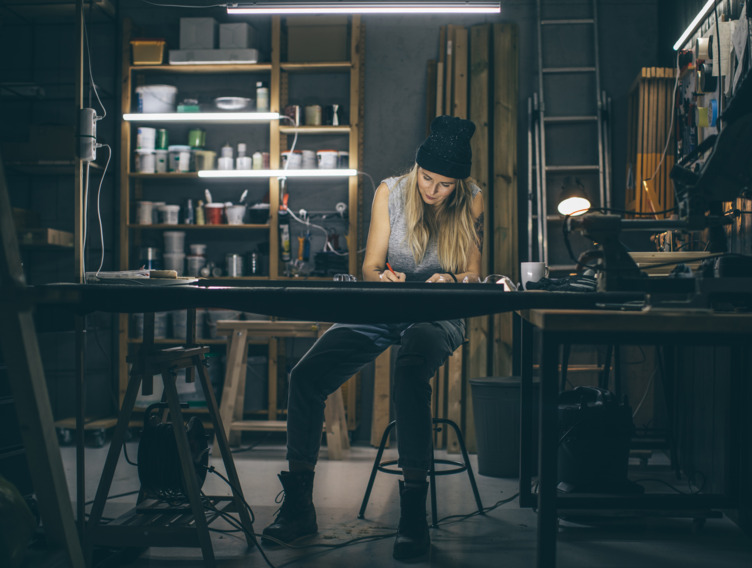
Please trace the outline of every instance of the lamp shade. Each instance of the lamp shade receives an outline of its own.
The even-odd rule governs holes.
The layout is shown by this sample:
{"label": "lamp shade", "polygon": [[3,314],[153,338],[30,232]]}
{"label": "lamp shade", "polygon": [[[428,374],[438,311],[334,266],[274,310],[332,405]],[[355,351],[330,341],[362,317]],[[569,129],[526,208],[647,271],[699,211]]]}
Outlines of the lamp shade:
{"label": "lamp shade", "polygon": [[557,208],[558,212],[562,215],[571,216],[576,216],[584,214],[590,208],[591,204],[588,198],[583,185],[577,177],[573,180],[567,176],[563,183],[559,197]]}

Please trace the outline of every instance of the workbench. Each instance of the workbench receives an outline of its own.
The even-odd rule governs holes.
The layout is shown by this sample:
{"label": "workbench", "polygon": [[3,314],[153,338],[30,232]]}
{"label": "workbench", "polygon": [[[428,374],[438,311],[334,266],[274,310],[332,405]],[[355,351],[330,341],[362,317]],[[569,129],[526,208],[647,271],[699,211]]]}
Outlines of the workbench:
{"label": "workbench", "polygon": [[[521,311],[521,417],[520,506],[538,506],[538,568],[552,568],[556,565],[558,510],[631,510],[677,512],[707,509],[736,509],[744,496],[746,480],[742,480],[744,455],[751,443],[746,429],[741,426],[742,406],[749,398],[749,358],[744,350],[752,347],[752,314],[718,313],[703,311],[653,309],[644,311],[532,309]],[[560,347],[573,344],[604,345],[698,345],[727,346],[731,348],[730,369],[731,383],[728,404],[728,441],[723,494],[608,494],[561,493],[557,491],[557,461],[559,444],[558,410]],[[533,344],[533,331],[540,333],[540,411],[538,485],[537,500],[531,491],[533,432],[532,418]]]}
{"label": "workbench", "polygon": [[[10,314],[23,312],[24,322],[7,326],[3,339],[26,341],[29,326],[25,322],[31,306],[47,304],[63,307],[80,316],[98,311],[112,313],[140,313],[197,308],[223,308],[307,321],[363,323],[411,321],[415,322],[467,317],[534,308],[590,309],[642,299],[642,293],[505,292],[495,284],[405,283],[391,285],[380,283],[285,280],[281,281],[211,281],[172,286],[157,282],[85,284],[54,284],[32,287],[20,285],[13,288],[5,307]],[[56,540],[68,545],[74,565],[80,565],[80,554],[71,532],[72,518],[57,446],[53,430],[45,436],[45,445],[36,444],[32,435],[24,439],[30,456],[41,463],[52,464],[53,468],[33,468],[34,483],[44,503],[43,517],[51,520],[51,526],[68,532]],[[29,381],[19,365],[19,380],[13,382],[14,391],[28,408],[42,408],[26,427],[41,434],[51,427],[51,415],[40,369],[33,368]],[[84,476],[83,465],[83,419],[77,426],[77,491],[79,528],[83,517]],[[85,392],[82,357],[77,357],[78,392]],[[32,365],[37,358],[31,352],[21,363]],[[78,409],[77,416],[83,417],[82,409]]]}

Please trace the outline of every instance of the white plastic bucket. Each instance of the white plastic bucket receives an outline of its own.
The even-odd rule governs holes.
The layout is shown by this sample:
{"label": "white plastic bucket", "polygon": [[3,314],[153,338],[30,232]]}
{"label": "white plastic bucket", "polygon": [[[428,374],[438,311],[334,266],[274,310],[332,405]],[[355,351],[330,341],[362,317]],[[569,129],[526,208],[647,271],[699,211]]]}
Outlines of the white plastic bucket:
{"label": "white plastic bucket", "polygon": [[136,150],[154,150],[156,142],[156,129],[149,127],[138,127],[137,132],[137,137]]}
{"label": "white plastic bucket", "polygon": [[225,212],[227,219],[227,224],[232,225],[238,225],[242,224],[246,209],[246,205],[232,205],[225,207]]}
{"label": "white plastic bucket", "polygon": [[164,268],[167,270],[175,270],[178,275],[182,275],[184,271],[185,253],[163,253],[163,258]]}
{"label": "white plastic bucket", "polygon": [[177,225],[179,221],[180,205],[165,205],[160,207],[159,211],[160,213],[160,220],[162,224]]}
{"label": "white plastic bucket", "polygon": [[155,173],[156,169],[156,155],[154,150],[136,150],[136,168],[139,173]]}
{"label": "white plastic bucket", "polygon": [[318,167],[322,169],[330,169],[337,168],[338,164],[338,152],[334,150],[321,150],[317,152],[318,163]]}
{"label": "white plastic bucket", "polygon": [[153,203],[150,201],[136,201],[136,213],[137,223],[143,225],[151,225],[153,220]]}
{"label": "white plastic bucket", "polygon": [[185,231],[164,231],[163,235],[164,239],[164,251],[171,253],[184,253]]}
{"label": "white plastic bucket", "polygon": [[155,150],[156,162],[156,173],[166,173],[168,170],[168,150]]}
{"label": "white plastic bucket", "polygon": [[135,89],[138,99],[138,112],[145,113],[168,113],[175,112],[176,106],[175,104],[177,92],[177,87],[170,85],[146,85],[140,86]]}

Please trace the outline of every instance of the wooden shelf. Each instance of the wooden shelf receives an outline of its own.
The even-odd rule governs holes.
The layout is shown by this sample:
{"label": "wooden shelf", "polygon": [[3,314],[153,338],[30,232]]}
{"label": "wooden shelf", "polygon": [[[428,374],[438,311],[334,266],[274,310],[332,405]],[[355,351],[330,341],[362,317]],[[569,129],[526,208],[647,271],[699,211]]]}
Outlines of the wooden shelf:
{"label": "wooden shelf", "polygon": [[273,66],[269,63],[243,64],[197,64],[193,65],[189,64],[169,65],[130,65],[130,73],[137,72],[166,73],[201,74],[249,73],[256,72],[270,72]]}
{"label": "wooden shelf", "polygon": [[352,66],[351,62],[347,61],[343,62],[322,62],[280,63],[280,68],[282,71],[293,72],[311,72],[334,71],[339,71],[350,70]]}
{"label": "wooden shelf", "polygon": [[[46,161],[25,161],[9,162],[5,164],[7,168],[21,173],[33,175],[73,175],[78,164],[77,160],[50,160]],[[102,166],[93,162],[89,164],[92,169],[103,170]]]}
{"label": "wooden shelf", "polygon": [[220,224],[221,225],[209,224],[200,225],[194,224],[153,224],[149,225],[137,224],[128,224],[128,229],[141,230],[269,230],[269,224],[242,224],[238,225]]}
{"label": "wooden shelf", "polygon": [[280,126],[279,129],[280,133],[288,135],[291,134],[341,134],[349,135],[351,131],[350,125],[342,125],[340,126]]}

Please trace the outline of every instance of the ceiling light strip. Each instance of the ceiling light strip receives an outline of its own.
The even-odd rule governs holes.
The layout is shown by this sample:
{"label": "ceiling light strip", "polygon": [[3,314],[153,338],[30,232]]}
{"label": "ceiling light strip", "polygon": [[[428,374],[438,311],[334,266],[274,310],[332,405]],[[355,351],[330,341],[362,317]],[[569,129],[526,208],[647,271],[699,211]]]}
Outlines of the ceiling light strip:
{"label": "ceiling light strip", "polygon": [[198,171],[198,177],[203,178],[243,178],[296,177],[349,177],[357,175],[357,170],[353,169],[265,169],[263,170],[202,170]]}
{"label": "ceiling light strip", "polygon": [[259,15],[280,14],[368,14],[391,13],[414,13],[418,14],[441,13],[450,13],[457,14],[464,13],[500,13],[500,1],[473,0],[468,1],[402,2],[371,2],[367,1],[355,2],[277,2],[265,1],[244,3],[240,2],[227,4],[227,14],[255,14]]}
{"label": "ceiling light strip", "polygon": [[186,112],[176,112],[174,113],[127,113],[122,116],[125,121],[142,122],[258,122],[276,120],[280,118],[279,113],[247,112],[229,112],[225,113],[217,112],[206,113]]}
{"label": "ceiling light strip", "polygon": [[713,8],[715,0],[708,0],[708,1],[692,21],[677,41],[673,46],[673,50],[677,51],[683,47],[690,35],[696,31],[700,24],[707,16],[711,9]]}

